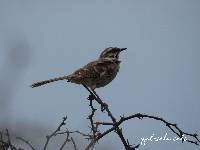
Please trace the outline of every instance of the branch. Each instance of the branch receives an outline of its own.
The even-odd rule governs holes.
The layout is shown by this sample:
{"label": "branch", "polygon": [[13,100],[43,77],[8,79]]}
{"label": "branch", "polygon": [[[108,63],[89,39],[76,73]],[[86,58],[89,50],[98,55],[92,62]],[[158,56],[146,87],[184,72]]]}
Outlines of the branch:
{"label": "branch", "polygon": [[73,144],[74,148],[74,150],[77,150],[77,147],[75,142],[73,138],[71,136],[71,140]]}
{"label": "branch", "polygon": [[70,142],[69,137],[69,132],[67,132],[67,136],[63,144],[62,144],[60,149],[58,150],[63,150],[63,149],[67,142]]}
{"label": "branch", "polygon": [[6,129],[6,133],[7,141],[4,141],[3,136],[3,132],[4,131],[0,132],[0,148],[3,150],[8,150],[10,148],[12,150],[17,150],[17,149],[13,144],[12,146],[11,141],[8,129]]}
{"label": "branch", "polygon": [[[116,123],[113,127],[107,130],[96,138],[97,141],[109,133],[113,131],[120,125],[124,122],[131,119],[136,118],[140,119],[147,118],[153,119],[159,121],[163,122],[168,128],[178,136],[181,138],[182,138],[184,134],[185,135],[189,136],[194,139],[192,140],[186,140],[187,142],[192,143],[196,145],[199,145],[200,143],[200,141],[197,134],[196,133],[192,134],[185,132],[178,127],[177,124],[171,123],[167,121],[160,117],[148,115],[146,114],[136,113],[138,114],[131,115],[127,117],[121,117],[121,119],[117,122]],[[99,122],[99,124],[100,124],[104,125],[103,121],[102,123]],[[184,141],[183,139],[182,142]]]}
{"label": "branch", "polygon": [[20,140],[28,145],[32,150],[36,150],[30,143],[30,142],[26,140],[21,137],[16,137],[16,139]]}
{"label": "branch", "polygon": [[50,140],[53,136],[56,136],[57,132],[58,132],[62,129],[60,128],[66,124],[65,121],[67,120],[67,116],[66,116],[64,117],[63,118],[63,119],[61,123],[60,123],[58,127],[51,135],[47,135],[46,138],[46,142],[44,146],[43,150],[46,150],[48,144]]}
{"label": "branch", "polygon": [[62,132],[58,132],[54,135],[57,136],[55,135],[60,135],[68,133],[72,134],[70,133],[77,133],[85,137],[87,137],[88,140],[91,136],[91,135],[83,133],[77,130],[75,131],[70,131],[67,129],[67,130]]}
{"label": "branch", "polygon": [[200,139],[199,139],[197,134],[196,133],[192,134],[185,132],[178,127],[177,124],[173,123],[171,123],[167,121],[160,117],[148,115],[146,114],[145,114],[138,113],[127,117],[121,117],[120,121],[119,122],[118,121],[119,125],[125,121],[130,119],[137,118],[141,119],[144,118],[148,118],[160,121],[164,123],[165,123],[166,126],[173,132],[178,136],[181,138],[184,136],[182,135],[186,135],[189,136],[195,140],[185,140],[188,142],[196,144],[194,145],[199,145],[200,143]]}
{"label": "branch", "polygon": [[[104,102],[101,99],[96,92],[92,89],[90,90],[87,86],[83,84],[84,87],[89,91],[90,95],[88,98],[88,99],[92,101],[92,100],[96,100],[101,106],[101,111],[107,110],[106,111],[108,115],[111,119],[114,125],[116,123],[116,119],[113,115],[109,109],[108,105]],[[116,132],[120,138],[126,150],[134,150],[135,148],[128,144],[128,143],[125,139],[122,132],[122,128],[121,130],[117,125],[115,129]],[[93,139],[90,144],[86,147],[86,150],[91,148],[97,141],[96,139]]]}
{"label": "branch", "polygon": [[91,113],[88,117],[89,121],[90,119],[91,129],[93,134],[91,138],[94,138],[95,140],[97,131],[97,125],[95,128],[94,123],[94,122],[93,118],[95,114],[96,109],[94,108],[93,104],[93,100],[88,98],[88,99],[90,102],[89,107],[90,105],[91,111]]}
{"label": "branch", "polygon": [[47,138],[47,139],[43,150],[46,150],[48,144],[51,138],[56,136],[59,135],[65,135],[66,133],[66,137],[65,141],[64,141],[59,149],[59,150],[63,150],[65,145],[69,142],[72,142],[74,149],[75,150],[77,150],[77,147],[75,142],[73,138],[69,136],[71,135],[69,134],[76,133],[77,133],[85,137],[88,137],[89,140],[91,137],[91,135],[85,134],[77,130],[75,131],[69,131],[66,127],[66,131],[61,131],[61,127],[65,125],[66,124],[67,116],[65,116],[62,121],[57,128],[53,133],[45,137]]}
{"label": "branch", "polygon": [[169,122],[160,117],[144,114],[139,113],[126,117],[122,116],[118,122],[109,109],[107,104],[103,102],[96,92],[94,90],[90,90],[87,86],[83,85],[90,93],[90,96],[87,98],[90,100],[96,100],[101,106],[101,111],[103,111],[105,110],[110,118],[111,118],[112,122],[96,122],[93,124],[100,125],[107,125],[107,126],[111,125],[112,127],[102,133],[98,133],[98,136],[94,139],[92,139],[88,146],[87,146],[85,150],[88,150],[94,146],[96,142],[102,138],[106,135],[113,131],[117,131],[116,132],[120,138],[126,150],[134,150],[139,147],[140,144],[139,144],[134,147],[129,144],[128,140],[126,141],[123,135],[122,131],[119,127],[122,123],[130,119],[137,118],[141,119],[144,118],[148,118],[160,121],[164,123],[168,128],[180,138],[182,138],[182,142],[184,141],[183,136],[183,135],[187,135],[188,137],[192,138],[191,140],[187,139],[186,140],[187,142],[192,143],[196,145],[198,145],[200,144],[200,140],[198,137],[197,133],[192,134],[190,133],[185,132],[178,127],[177,124]]}

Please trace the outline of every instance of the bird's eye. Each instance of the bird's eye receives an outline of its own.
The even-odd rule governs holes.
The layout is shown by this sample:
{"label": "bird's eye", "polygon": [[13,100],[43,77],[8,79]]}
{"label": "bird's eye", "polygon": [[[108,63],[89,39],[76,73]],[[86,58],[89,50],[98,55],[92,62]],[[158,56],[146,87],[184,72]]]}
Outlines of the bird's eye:
{"label": "bird's eye", "polygon": [[118,58],[118,53],[114,53],[113,58]]}

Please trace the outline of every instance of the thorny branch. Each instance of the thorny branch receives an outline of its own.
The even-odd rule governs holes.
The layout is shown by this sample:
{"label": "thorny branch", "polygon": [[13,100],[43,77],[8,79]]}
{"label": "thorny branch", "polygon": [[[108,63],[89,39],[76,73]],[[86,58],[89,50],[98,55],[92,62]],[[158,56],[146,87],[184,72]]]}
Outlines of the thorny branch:
{"label": "thorny branch", "polygon": [[89,105],[91,109],[91,113],[88,117],[89,121],[90,119],[91,128],[93,135],[91,136],[95,139],[96,138],[97,128],[97,126],[96,128],[93,120],[93,118],[95,114],[96,109],[94,108],[93,104],[93,100],[91,99],[89,99],[90,103]]}
{"label": "thorny branch", "polygon": [[190,136],[188,137],[193,138],[193,142],[192,140],[188,140],[188,139],[185,141],[192,143],[196,144],[194,145],[199,145],[200,143],[200,141],[197,134],[195,133],[193,134],[187,133],[181,130],[177,125],[178,124],[174,124],[167,121],[162,118],[154,116],[139,113],[132,115],[131,115],[127,117],[121,117],[119,121],[115,124],[114,125],[111,123],[97,122],[97,124],[106,125],[112,125],[114,126],[104,132],[99,136],[98,136],[96,140],[98,141],[100,139],[109,133],[115,130],[116,126],[118,126],[122,124],[124,122],[130,119],[137,118],[139,119],[148,118],[160,121],[162,122],[171,130],[179,137],[182,138],[184,134],[185,135]]}
{"label": "thorny branch", "polygon": [[[106,111],[108,115],[111,119],[114,125],[115,123],[116,125],[116,119],[113,115],[109,109],[107,104],[101,100],[101,99],[98,95],[94,90],[90,90],[86,85],[82,85],[89,91],[90,95],[88,98],[90,101],[95,100],[101,105],[101,111],[107,110]],[[122,129],[119,128],[119,126],[116,126],[115,130],[118,135],[120,138],[126,150],[135,150],[136,147],[132,147],[132,145],[129,145],[127,141],[125,139],[122,132]],[[91,143],[87,146],[85,150],[89,150],[98,140],[97,141],[96,137],[92,139]]]}
{"label": "thorny branch", "polygon": [[67,123],[64,122],[67,120],[67,116],[63,117],[63,120],[62,121],[57,128],[51,135],[47,135],[46,138],[46,140],[43,150],[46,150],[47,148],[47,146],[51,138],[56,135],[56,133],[60,131],[62,126],[63,126]]}
{"label": "thorny branch", "polygon": [[[43,149],[47,149],[47,146],[52,138],[58,135],[66,135],[66,137],[65,141],[64,141],[59,149],[59,150],[63,150],[65,146],[68,142],[71,142],[73,144],[74,150],[77,150],[77,147],[75,142],[73,138],[73,137],[70,136],[70,134],[76,133],[84,137],[88,137],[86,138],[89,139],[91,138],[90,135],[85,134],[77,130],[75,131],[69,131],[66,127],[65,131],[61,131],[61,128],[65,125],[66,125],[67,116],[65,117],[63,117],[63,119],[61,123],[59,125],[54,132],[47,136],[46,135],[47,141],[46,139],[45,145]],[[0,130],[0,150],[23,150],[25,149],[15,147],[11,142],[10,136],[8,130],[6,129],[5,136],[2,130],[1,132]],[[32,150],[36,150],[31,144],[30,142],[21,137],[16,137],[17,140],[20,140],[29,146]],[[4,135],[6,138],[4,141]]]}
{"label": "thorny branch", "polygon": [[[147,118],[162,122],[163,123],[175,134],[184,141],[198,145],[200,144],[200,140],[197,134],[198,133],[193,133],[193,134],[185,132],[181,129],[179,128],[177,124],[173,123],[171,123],[160,117],[146,114],[138,113],[128,116],[121,116],[119,120],[118,120],[114,117],[107,104],[104,102],[102,100],[95,91],[88,88],[87,86],[83,85],[89,92],[90,94],[88,98],[91,111],[90,116],[89,114],[88,118],[90,121],[91,130],[92,134],[86,134],[81,132],[77,130],[73,131],[69,131],[67,128],[63,131],[62,132],[61,128],[66,125],[67,116],[63,117],[62,121],[59,125],[54,132],[49,135],[46,136],[46,142],[45,142],[43,150],[46,150],[49,143],[52,138],[59,135],[66,135],[65,141],[62,144],[59,149],[59,150],[63,150],[65,146],[69,141],[73,144],[74,150],[78,150],[76,144],[75,140],[69,135],[75,133],[76,133],[82,136],[86,139],[90,140],[90,142],[85,149],[86,150],[92,150],[97,142],[105,136],[113,131],[117,133],[124,146],[125,150],[134,150],[139,147],[140,144],[139,144],[135,146],[130,145],[128,139],[126,140],[124,137],[122,130],[119,126],[125,122],[131,119],[137,118],[142,120],[143,118]],[[5,133],[2,131],[0,131],[0,150],[18,150],[21,149],[16,147],[12,144],[8,130],[6,129]],[[111,122],[106,122],[94,121],[95,113],[97,109],[93,106],[94,102],[96,102],[100,105],[101,109],[101,112],[106,111],[108,116],[111,120]],[[17,139],[22,141],[28,145],[32,150],[36,150],[35,149],[30,143],[30,142],[20,137],[16,137]],[[101,126],[108,126],[109,128],[101,133],[98,129]],[[185,137],[186,135],[186,139],[182,138],[184,134]]]}
{"label": "thorny branch", "polygon": [[76,131],[70,132],[67,128],[66,131],[62,132],[61,131],[61,127],[65,125],[66,125],[67,116],[65,116],[62,121],[57,128],[52,134],[46,136],[46,142],[44,146],[43,150],[46,150],[47,148],[47,146],[51,138],[55,136],[63,134],[63,135],[66,134],[66,138],[64,142],[61,146],[59,150],[63,150],[64,146],[68,143],[66,142],[72,142],[73,145],[75,150],[77,150],[77,147],[73,138],[71,137],[70,139],[70,133],[78,133],[82,135],[84,135],[84,134],[78,131]]}
{"label": "thorny branch", "polygon": [[[183,135],[187,135],[188,137],[192,138],[191,140],[187,139],[186,141],[193,144],[198,145],[200,144],[200,141],[198,137],[197,133],[192,134],[185,132],[178,127],[177,124],[174,124],[167,121],[162,118],[145,114],[138,113],[127,117],[122,116],[118,122],[115,117],[114,117],[109,109],[107,104],[103,102],[94,90],[90,90],[87,86],[83,85],[88,91],[89,91],[90,95],[88,98],[90,101],[95,100],[101,105],[101,111],[107,110],[106,111],[107,113],[110,118],[111,118],[112,122],[95,122],[95,123],[98,128],[98,125],[107,125],[105,126],[111,125],[112,127],[102,133],[98,132],[98,134],[95,138],[91,139],[91,141],[87,147],[86,146],[85,150],[88,150],[92,148],[95,144],[95,143],[106,135],[113,131],[115,131],[118,135],[123,143],[124,146],[126,150],[133,150],[139,147],[140,144],[139,144],[134,147],[132,147],[129,143],[128,138],[127,141],[126,141],[123,135],[122,131],[119,127],[122,123],[130,119],[137,118],[141,119],[146,118],[148,118],[163,122],[168,128],[180,138],[184,137],[183,136]],[[182,142],[184,141],[182,138]]]}

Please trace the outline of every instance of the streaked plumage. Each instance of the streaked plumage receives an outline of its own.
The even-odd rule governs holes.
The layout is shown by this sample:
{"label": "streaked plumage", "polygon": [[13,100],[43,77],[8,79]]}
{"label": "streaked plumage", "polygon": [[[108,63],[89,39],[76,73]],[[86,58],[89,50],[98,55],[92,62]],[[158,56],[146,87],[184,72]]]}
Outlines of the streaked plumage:
{"label": "streaked plumage", "polygon": [[70,75],[65,76],[51,79],[38,82],[32,84],[31,86],[32,88],[37,87],[42,85],[60,80],[66,80],[69,82],[79,84],[83,84],[87,86],[92,89],[93,89],[106,86],[108,84],[115,78],[119,70],[120,63],[119,58],[119,53],[127,48],[108,47],[110,48],[107,48],[103,51],[98,59],[89,63],[81,68],[77,70]]}

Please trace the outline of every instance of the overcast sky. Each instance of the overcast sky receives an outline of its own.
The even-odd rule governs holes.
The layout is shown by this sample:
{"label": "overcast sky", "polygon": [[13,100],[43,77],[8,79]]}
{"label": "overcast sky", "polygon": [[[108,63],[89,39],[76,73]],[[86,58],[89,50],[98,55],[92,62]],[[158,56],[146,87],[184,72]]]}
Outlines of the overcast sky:
{"label": "overcast sky", "polygon": [[[90,61],[95,60],[105,47],[127,47],[127,51],[121,54],[122,61],[120,71],[116,79],[106,87],[96,90],[99,94],[110,106],[111,110],[115,116],[128,115],[140,112],[160,116],[173,123],[177,123],[183,130],[192,133],[198,131],[200,134],[200,122],[199,118],[200,112],[200,44],[200,0],[194,0],[116,0],[78,0],[34,0],[0,0],[0,104],[0,126],[6,126],[15,133],[19,130],[28,139],[39,134],[44,141],[46,135],[55,129],[64,115],[68,114],[68,128],[75,130],[88,131],[89,120],[86,119],[90,112],[87,99],[88,92],[81,86],[62,81],[38,88],[32,89],[28,86],[36,81],[69,74]],[[131,143],[136,144],[140,143],[142,137],[149,137],[153,134],[157,136],[162,136],[168,133],[170,138],[175,136],[163,123],[147,119],[141,120],[135,119],[125,123],[123,127],[125,136]],[[187,143],[163,141],[159,142],[150,142],[140,150],[150,150],[157,149],[196,150],[200,147]],[[97,144],[95,149],[123,149],[123,146],[116,134],[111,134]],[[97,119],[102,120],[108,119],[106,114],[102,115],[98,114]],[[30,130],[35,127],[46,129],[34,129],[35,135]],[[35,145],[43,142],[35,140]],[[26,131],[32,134],[25,135]]]}

